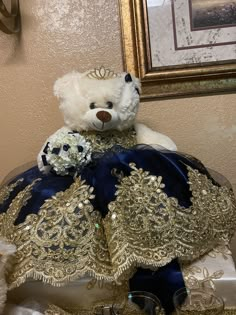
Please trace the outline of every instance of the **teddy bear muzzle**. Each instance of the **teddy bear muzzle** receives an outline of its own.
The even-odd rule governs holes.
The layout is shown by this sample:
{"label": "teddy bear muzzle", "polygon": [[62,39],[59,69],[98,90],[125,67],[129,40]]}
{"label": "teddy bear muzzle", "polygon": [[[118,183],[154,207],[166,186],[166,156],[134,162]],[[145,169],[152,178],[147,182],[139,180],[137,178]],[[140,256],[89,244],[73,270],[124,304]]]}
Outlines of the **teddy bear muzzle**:
{"label": "teddy bear muzzle", "polygon": [[100,111],[96,113],[96,117],[101,121],[104,123],[111,121],[112,117],[110,113],[106,111]]}

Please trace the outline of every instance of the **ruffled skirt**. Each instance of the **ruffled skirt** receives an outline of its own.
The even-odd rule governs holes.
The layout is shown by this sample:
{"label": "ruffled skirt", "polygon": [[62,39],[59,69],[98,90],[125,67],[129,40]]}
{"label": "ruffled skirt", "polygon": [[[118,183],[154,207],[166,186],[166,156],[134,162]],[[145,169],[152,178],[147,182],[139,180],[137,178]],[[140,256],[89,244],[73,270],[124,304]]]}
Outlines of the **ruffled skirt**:
{"label": "ruffled skirt", "polygon": [[[232,236],[236,225],[236,207],[233,193],[228,187],[222,187],[215,182],[201,162],[191,156],[164,150],[158,150],[148,146],[137,146],[131,149],[116,147],[102,154],[94,154],[92,162],[72,176],[42,175],[36,166],[18,175],[0,190],[0,233],[3,238],[16,245],[17,250],[8,279],[9,287],[13,288],[25,282],[27,278],[39,279],[54,285],[61,285],[87,275],[103,280],[121,283],[130,279],[131,289],[145,289],[159,295],[168,309],[168,299],[175,290],[184,285],[178,260],[182,262],[194,260],[220,243],[227,243]],[[162,289],[164,285],[169,293]]]}

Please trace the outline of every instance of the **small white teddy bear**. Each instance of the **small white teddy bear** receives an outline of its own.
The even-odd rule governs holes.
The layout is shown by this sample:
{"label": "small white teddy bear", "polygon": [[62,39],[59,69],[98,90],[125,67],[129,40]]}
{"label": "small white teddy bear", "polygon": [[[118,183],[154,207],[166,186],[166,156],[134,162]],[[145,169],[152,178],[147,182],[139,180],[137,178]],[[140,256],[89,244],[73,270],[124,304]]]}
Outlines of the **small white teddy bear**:
{"label": "small white teddy bear", "polygon": [[68,169],[75,169],[89,162],[92,150],[90,145],[80,133],[86,131],[96,131],[99,133],[106,131],[113,130],[123,131],[133,126],[136,132],[136,137],[137,144],[159,145],[169,150],[177,150],[175,143],[168,137],[152,130],[143,124],[135,123],[135,119],[138,109],[140,98],[140,83],[138,79],[128,73],[116,74],[108,69],[102,67],[85,73],[73,72],[67,74],[55,82],[54,89],[54,93],[60,100],[60,108],[64,116],[65,126],[49,137],[43,146],[38,156],[38,164],[39,168],[42,172],[47,173],[53,169],[57,174],[64,175],[68,174]]}

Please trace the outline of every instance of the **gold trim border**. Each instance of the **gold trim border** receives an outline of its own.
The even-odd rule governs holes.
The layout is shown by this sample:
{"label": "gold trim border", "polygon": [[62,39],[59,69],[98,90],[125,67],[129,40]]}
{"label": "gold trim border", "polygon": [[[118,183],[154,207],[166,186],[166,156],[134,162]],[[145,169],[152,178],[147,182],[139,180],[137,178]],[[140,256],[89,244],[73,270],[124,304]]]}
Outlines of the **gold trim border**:
{"label": "gold trim border", "polygon": [[184,66],[180,68],[164,70],[155,70],[151,65],[151,58],[149,38],[148,23],[146,0],[119,0],[122,39],[123,47],[123,59],[125,71],[132,73],[141,79],[142,87],[142,94],[141,98],[144,102],[146,100],[179,97],[196,96],[211,94],[231,93],[236,92],[236,60],[231,63],[215,63],[210,65],[189,67]]}

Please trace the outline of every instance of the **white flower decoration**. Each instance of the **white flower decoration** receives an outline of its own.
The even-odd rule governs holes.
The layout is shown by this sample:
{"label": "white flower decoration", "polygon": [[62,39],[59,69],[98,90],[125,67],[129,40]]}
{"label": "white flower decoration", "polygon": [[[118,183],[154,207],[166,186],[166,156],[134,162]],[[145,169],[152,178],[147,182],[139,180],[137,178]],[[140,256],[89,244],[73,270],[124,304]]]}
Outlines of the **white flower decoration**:
{"label": "white flower decoration", "polygon": [[79,169],[87,164],[91,161],[91,155],[92,149],[90,143],[85,140],[85,138],[78,133],[73,131],[69,132],[65,130],[62,132],[51,137],[47,145],[47,149],[46,160],[48,165],[59,175],[67,175],[75,172]]}

